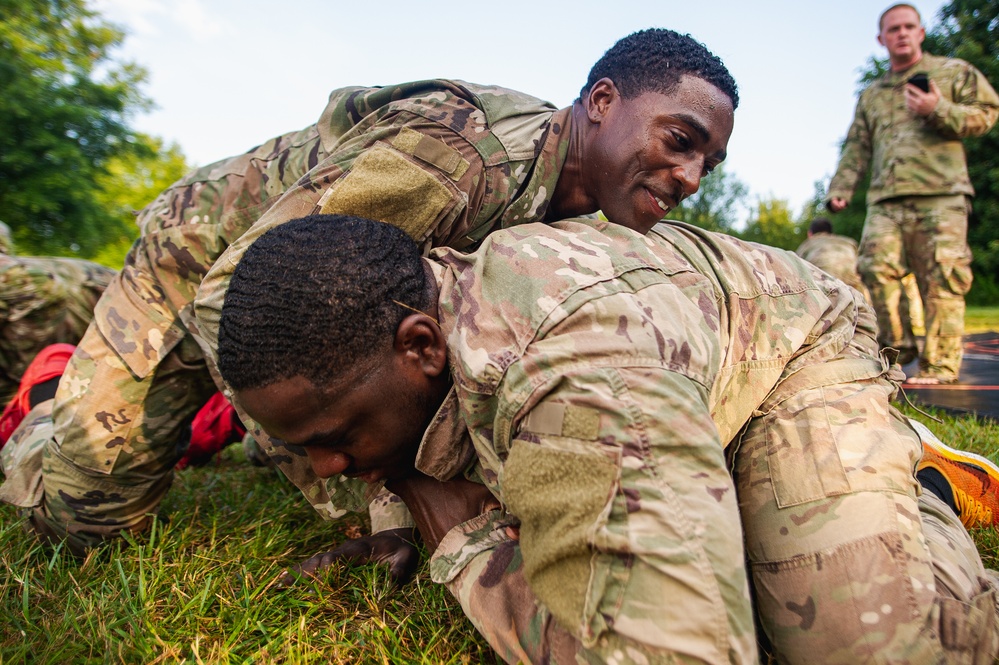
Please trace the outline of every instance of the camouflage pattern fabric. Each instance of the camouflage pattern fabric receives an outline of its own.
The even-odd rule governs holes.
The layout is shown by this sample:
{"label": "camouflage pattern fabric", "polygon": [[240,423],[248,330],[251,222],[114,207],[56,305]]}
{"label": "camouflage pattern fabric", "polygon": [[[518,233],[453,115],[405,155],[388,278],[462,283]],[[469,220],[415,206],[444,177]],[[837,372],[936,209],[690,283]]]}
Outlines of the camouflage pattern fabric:
{"label": "camouflage pattern fabric", "polygon": [[903,320],[908,319],[910,329],[923,328],[925,324],[924,313],[922,302],[915,277],[911,272],[901,279],[902,297],[901,295],[902,304],[900,308]]}
{"label": "camouflage pattern fabric", "polygon": [[13,244],[11,231],[8,225],[1,221],[0,222],[0,254],[13,254]]}
{"label": "camouflage pattern fabric", "polygon": [[[433,579],[447,584],[479,629],[508,662],[756,662],[757,650],[748,585],[755,591],[759,623],[782,663],[810,663],[821,653],[825,662],[992,662],[999,644],[995,597],[974,545],[955,516],[922,497],[913,471],[921,450],[919,437],[890,404],[900,372],[877,350],[874,315],[859,293],[787,252],[678,224],[660,224],[645,238],[623,227],[581,220],[512,229],[491,235],[474,255],[441,249],[430,254],[440,286],[439,315],[448,342],[455,388],[424,437],[417,459],[418,469],[443,481],[460,474],[483,481],[506,507],[456,527],[443,539],[430,564]],[[923,528],[932,512],[936,530]]]}
{"label": "camouflage pattern fabric", "polygon": [[903,291],[902,278],[910,271],[915,276],[923,308],[925,344],[919,359],[920,373],[949,381],[958,379],[962,359],[965,305],[964,297],[972,284],[971,251],[966,241],[968,201],[964,195],[909,197],[883,201],[869,206],[863,233],[858,267],[869,290],[878,316],[879,342],[883,347],[903,348],[916,346],[910,323],[903,317],[898,305]]}
{"label": "camouflage pattern fabric", "polygon": [[503,88],[475,86],[464,82],[423,81],[390,88],[355,88],[335,92],[319,124],[325,150],[330,154],[225,253],[202,282],[195,307],[207,348],[215,348],[221,307],[231,274],[246,248],[267,230],[286,221],[314,213],[349,214],[392,223],[404,229],[425,248],[440,246],[471,247],[491,230],[544,219],[568,149],[569,108],[558,112],[546,102]]}
{"label": "camouflage pattern fabric", "polygon": [[[547,103],[508,89],[437,80],[406,84],[392,88],[356,88],[335,92],[318,126],[328,155],[220,257],[201,284],[195,306],[203,347],[212,351],[217,345],[218,322],[226,288],[240,256],[255,239],[275,225],[316,212],[360,215],[403,227],[426,250],[438,245],[473,246],[490,230],[544,219],[568,149],[570,109],[556,110]],[[345,510],[364,510],[372,498],[371,489],[358,479],[315,477],[307,463],[293,479],[320,511],[335,515]],[[249,418],[241,414],[254,436],[266,436]],[[334,134],[344,132],[338,142],[327,137],[330,126]],[[296,449],[293,453],[305,461],[304,451]],[[358,129],[343,132],[352,121]]]}
{"label": "camouflage pattern fabric", "polygon": [[[920,358],[920,374],[950,381],[958,379],[964,320],[955,318],[959,308],[963,313],[963,295],[970,286],[970,252],[966,244],[966,198],[973,195],[961,138],[986,134],[999,117],[999,96],[982,74],[965,61],[924,54],[922,59],[904,72],[889,72],[862,91],[827,198],[850,199],[858,183],[870,169],[871,180],[867,196],[868,209],[861,246],[860,270],[880,320],[882,345],[915,348],[914,341],[898,311],[899,279],[907,272],[906,266],[915,273],[926,311],[926,348]],[[924,72],[939,86],[942,96],[932,114],[924,119],[907,110],[904,95],[905,81],[917,72]],[[915,213],[919,209],[927,210],[927,219]],[[927,296],[938,299],[932,304],[926,301]],[[938,314],[930,321],[930,309]]]}
{"label": "camouflage pattern fabric", "polygon": [[856,268],[858,257],[858,243],[849,237],[828,233],[814,233],[803,242],[795,251],[798,256],[866,295],[867,291]]}
{"label": "camouflage pattern fabric", "polygon": [[[968,175],[964,149],[960,139],[985,134],[995,123],[999,114],[999,96],[982,74],[964,60],[940,57],[925,53],[921,60],[905,71],[888,73],[868,86],[861,94],[826,199],[839,198],[850,200],[857,185],[870,169],[871,181],[867,196],[868,205],[895,197],[955,194],[974,195]],[[923,72],[939,86],[942,96],[932,114],[924,119],[907,110],[904,96],[905,81],[917,72]]]}
{"label": "camouflage pattern fabric", "polygon": [[[204,336],[195,321],[193,304],[198,287],[221,254],[259,220],[248,239],[262,228],[314,210],[363,213],[404,227],[428,247],[442,243],[473,244],[494,227],[543,218],[568,147],[568,110],[558,111],[546,102],[500,88],[440,80],[377,88],[350,88],[334,91],[318,125],[271,140],[245,154],[205,166],[176,183],[140,214],[141,236],[129,255],[124,269],[97,306],[95,326],[81,342],[55,397],[51,445],[44,447],[45,467],[34,463],[4,467],[10,487],[33,487],[39,483],[17,475],[43,473],[41,504],[3,493],[15,505],[36,505],[32,518],[37,528],[67,537],[78,552],[124,530],[143,529],[171,483],[174,464],[183,452],[177,442],[187,422],[215,389],[215,373],[203,350],[214,347],[214,328]],[[371,510],[373,530],[413,525],[403,504],[384,491],[376,497],[360,483],[317,479],[303,451],[269,439],[241,413],[248,428],[278,468],[294,482],[323,516],[333,519],[348,510]],[[248,240],[239,241],[221,264],[228,267]],[[17,431],[14,438],[36,441],[46,436]]]}
{"label": "camouflage pattern fabric", "polygon": [[86,260],[57,257],[22,257],[0,254],[0,399],[4,405],[11,399],[18,388],[23,371],[39,351],[50,344],[59,343],[76,344],[84,334],[92,318],[95,304],[115,274],[114,270]]}

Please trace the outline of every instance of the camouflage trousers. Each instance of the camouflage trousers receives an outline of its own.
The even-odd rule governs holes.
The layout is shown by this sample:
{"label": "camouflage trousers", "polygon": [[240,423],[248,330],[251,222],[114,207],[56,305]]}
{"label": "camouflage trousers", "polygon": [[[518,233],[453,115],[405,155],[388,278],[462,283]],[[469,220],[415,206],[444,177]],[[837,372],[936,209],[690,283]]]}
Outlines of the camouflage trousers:
{"label": "camouflage trousers", "polygon": [[[814,663],[819,653],[824,663],[892,662],[897,663],[992,663],[999,651],[999,624],[995,573],[985,570],[975,545],[953,511],[935,496],[921,492],[913,471],[922,449],[917,433],[888,402],[895,390],[886,368],[836,360],[810,374],[806,369],[785,382],[761,408],[730,452],[762,645],[781,663]],[[584,663],[688,662],[674,653],[663,655],[610,633],[596,645],[586,646],[554,620],[528,587],[512,518],[496,510],[453,529],[442,542],[431,563],[431,576],[447,585],[477,628],[507,662]],[[646,577],[641,588],[629,588],[620,604],[634,604],[636,612],[670,612],[683,604],[671,589]],[[681,621],[674,639],[703,630],[702,617],[691,616],[692,624]],[[753,662],[757,655],[730,651],[721,658],[730,662]],[[678,579],[691,583],[705,573],[693,567]],[[657,642],[656,621],[647,622],[648,644]]]}
{"label": "camouflage trousers", "polygon": [[900,313],[901,279],[910,272],[915,275],[924,309],[925,345],[920,356],[920,373],[948,380],[958,379],[962,355],[965,305],[964,298],[972,283],[971,251],[967,244],[968,199],[962,195],[946,196],[914,196],[887,200],[869,206],[863,232],[858,268],[869,290],[878,319],[879,343],[884,347],[916,347],[910,324]]}
{"label": "camouflage trousers", "polygon": [[[171,484],[175,465],[185,451],[187,426],[197,411],[218,388],[194,322],[193,302],[202,278],[224,249],[235,240],[323,155],[314,127],[273,139],[245,154],[201,168],[160,195],[139,217],[142,234],[129,253],[124,269],[110,284],[95,308],[94,318],[63,375],[54,401],[24,420],[3,450],[5,479],[0,498],[28,510],[33,527],[41,534],[64,539],[78,553],[120,533],[145,529]],[[334,509],[325,481],[315,476],[303,451],[272,441],[244,420],[281,472],[296,484],[324,517],[342,516],[344,510]],[[373,507],[375,529],[413,524],[400,501],[383,497]],[[351,508],[364,509],[364,497],[354,497]]]}
{"label": "camouflage trousers", "polygon": [[[123,532],[146,530],[172,483],[176,463],[186,451],[186,428],[197,411],[216,389],[198,344],[190,336],[181,341],[157,366],[155,375],[138,381],[100,335],[86,335],[76,350],[55,398],[35,405],[0,451],[0,465],[6,477],[0,489],[0,501],[24,508],[32,529],[52,542],[64,540],[77,555]],[[344,514],[329,507],[330,498],[317,486],[306,456],[255,431],[256,437],[246,434],[247,457],[257,464],[269,462],[304,490],[324,518],[331,519]],[[395,496],[383,490],[371,503],[372,527],[377,530],[413,525],[407,511]],[[80,426],[92,420],[109,433],[100,438]],[[96,445],[94,441],[105,441],[105,437],[121,445]],[[116,404],[114,412],[106,410],[109,404]]]}
{"label": "camouflage trousers", "polygon": [[887,662],[908,663],[991,663],[999,651],[999,620],[996,613],[996,591],[972,541],[955,513],[934,496],[922,492],[913,472],[923,450],[917,433],[889,403],[897,387],[883,375],[837,367],[838,360],[792,376],[762,405],[745,431],[734,457],[734,470],[759,621],[779,662],[808,663],[821,653],[825,663]]}

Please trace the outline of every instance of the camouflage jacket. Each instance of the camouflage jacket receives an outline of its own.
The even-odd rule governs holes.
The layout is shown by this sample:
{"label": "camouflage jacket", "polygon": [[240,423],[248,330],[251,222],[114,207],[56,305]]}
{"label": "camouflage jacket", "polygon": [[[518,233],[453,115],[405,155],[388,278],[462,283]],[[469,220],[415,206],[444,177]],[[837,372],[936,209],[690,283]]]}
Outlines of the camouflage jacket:
{"label": "camouflage jacket", "polygon": [[[966,61],[924,54],[920,61],[903,72],[890,72],[872,83],[861,93],[836,172],[831,181],[827,199],[842,198],[849,200],[858,184],[870,168],[871,181],[867,196],[867,205],[898,196],[961,194],[970,195],[974,193],[968,174],[964,149],[960,139],[984,134],[994,125],[999,114],[999,96],[982,74]],[[905,81],[917,72],[925,72],[940,88],[942,95],[932,114],[924,119],[907,110],[904,94]]]}
{"label": "camouflage jacket", "polygon": [[0,254],[0,389],[5,405],[16,389],[22,373],[37,352],[47,345],[60,342],[76,344],[83,335],[92,319],[95,304],[116,272],[93,262],[77,259],[53,257],[20,257]]}
{"label": "camouflage jacket", "polygon": [[[203,347],[217,349],[218,322],[227,286],[239,258],[253,240],[274,226],[294,218],[319,212],[357,215],[389,222],[409,232],[426,250],[438,246],[471,247],[493,229],[544,219],[568,150],[570,111],[515,91],[457,81],[432,80],[375,88],[344,88],[333,92],[317,126],[325,157],[219,257],[199,287],[194,306]],[[321,513],[336,515],[345,510],[365,510],[372,493],[360,482],[344,478],[318,479],[309,468],[300,468],[294,481]],[[247,418],[250,431],[260,430]],[[378,519],[381,529],[391,521]],[[389,508],[375,504],[378,511]]]}
{"label": "camouflage jacket", "polygon": [[427,249],[438,246],[471,247],[493,229],[544,219],[568,150],[570,109],[557,110],[548,103],[512,90],[457,81],[430,80],[376,88],[345,88],[333,92],[317,126],[327,157],[317,165],[246,233],[223,254],[201,284],[196,304],[199,326],[210,349],[216,346],[219,315],[230,276],[246,247],[269,228],[295,218],[315,213],[350,214],[388,222],[405,230]]}
{"label": "camouflage jacket", "polygon": [[[504,230],[488,237],[478,251],[469,255],[442,248],[430,254],[440,286],[440,323],[447,336],[454,388],[423,438],[416,468],[443,481],[461,474],[482,480],[520,522],[525,575],[538,597],[585,645],[610,628],[622,630],[627,618],[627,604],[580,613],[559,589],[576,584],[545,563],[559,560],[601,589],[625,573],[572,568],[570,552],[614,552],[638,557],[624,534],[626,525],[650,537],[643,557],[683,548],[693,562],[698,535],[686,534],[673,541],[659,522],[634,525],[635,507],[642,501],[660,502],[649,512],[660,517],[676,509],[633,470],[648,467],[649,448],[670,459],[671,474],[681,468],[685,478],[704,478],[701,487],[721,499],[731,489],[723,453],[750,419],[795,392],[800,368],[830,366],[807,374],[814,379],[876,377],[886,370],[879,358],[861,357],[825,362],[849,354],[858,318],[873,326],[873,315],[859,294],[790,253],[677,223],[659,224],[647,237],[605,222],[574,220]],[[469,538],[450,551],[447,537],[436,553],[431,571],[435,581],[448,582],[477,554],[494,544]],[[546,523],[554,502],[581,521],[567,526]],[[735,505],[719,527],[741,534]],[[694,449],[715,451],[715,461],[695,460]],[[699,616],[702,608],[685,607],[686,616]],[[738,581],[739,571],[724,571]]]}
{"label": "camouflage jacket", "polygon": [[862,285],[861,279],[857,270],[858,252],[858,243],[849,237],[828,233],[816,233],[804,241],[795,251],[797,255],[821,269],[855,288],[861,289]]}

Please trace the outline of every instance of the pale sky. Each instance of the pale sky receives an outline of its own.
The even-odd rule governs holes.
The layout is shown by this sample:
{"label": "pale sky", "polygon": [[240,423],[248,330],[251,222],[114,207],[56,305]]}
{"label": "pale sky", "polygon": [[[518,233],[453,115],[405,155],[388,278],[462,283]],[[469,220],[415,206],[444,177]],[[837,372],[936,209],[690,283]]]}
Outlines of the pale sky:
{"label": "pale sky", "polygon": [[[576,97],[593,63],[622,36],[648,27],[664,27],[691,35],[724,60],[738,85],[741,98],[725,167],[750,187],[748,206],[771,195],[788,201],[795,215],[812,196],[816,180],[827,184],[837,162],[839,146],[852,118],[860,70],[871,55],[886,55],[876,40],[878,14],[892,2],[844,0],[835,3],[810,0],[614,0],[553,3],[542,0],[481,3],[438,0],[434,2],[305,0],[94,0],[92,7],[129,33],[119,54],[147,68],[150,77],[145,91],[158,108],[135,119],[137,129],[178,144],[191,162],[201,165],[246,151],[273,136],[316,123],[331,89],[349,85],[380,85],[430,78],[453,78],[516,89],[565,107]],[[928,29],[935,24],[942,1],[915,2]]]}

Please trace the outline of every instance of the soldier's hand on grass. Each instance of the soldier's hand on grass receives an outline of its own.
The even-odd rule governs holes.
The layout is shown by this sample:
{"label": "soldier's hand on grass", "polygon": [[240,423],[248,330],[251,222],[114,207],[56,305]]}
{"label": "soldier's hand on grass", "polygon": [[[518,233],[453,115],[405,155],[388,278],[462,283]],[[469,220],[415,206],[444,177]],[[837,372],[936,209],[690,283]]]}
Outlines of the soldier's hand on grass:
{"label": "soldier's hand on grass", "polygon": [[459,477],[443,482],[422,474],[417,473],[404,479],[398,479],[387,482],[386,488],[400,497],[408,508],[429,551],[433,553],[449,531],[456,526],[489,511],[500,507],[500,503],[484,485]]}
{"label": "soldier's hand on grass", "polygon": [[907,108],[915,114],[921,117],[929,116],[933,111],[941,96],[941,91],[934,81],[930,78],[929,82],[930,88],[929,92],[924,92],[915,85],[909,84],[905,85],[905,97]]}
{"label": "soldier's hand on grass", "polygon": [[284,571],[274,585],[279,589],[285,589],[302,579],[312,580],[318,577],[320,573],[337,563],[353,563],[357,564],[374,563],[388,565],[390,573],[395,582],[401,585],[411,578],[419,564],[419,551],[416,545],[416,530],[411,528],[398,528],[384,531],[364,537],[348,540],[332,550],[316,554],[303,562]]}

